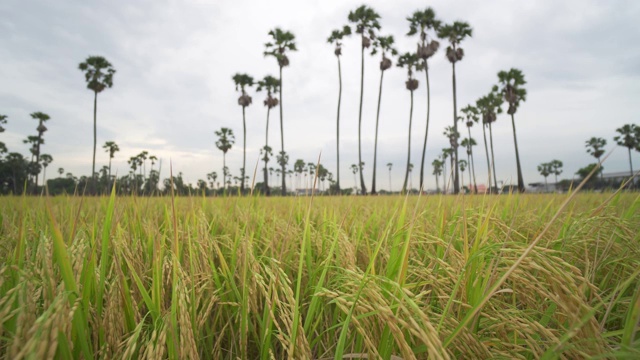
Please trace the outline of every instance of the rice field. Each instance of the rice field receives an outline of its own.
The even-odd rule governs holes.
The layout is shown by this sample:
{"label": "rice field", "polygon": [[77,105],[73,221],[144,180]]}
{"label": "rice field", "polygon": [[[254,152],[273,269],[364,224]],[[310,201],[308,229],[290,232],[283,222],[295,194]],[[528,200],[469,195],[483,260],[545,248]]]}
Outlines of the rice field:
{"label": "rice field", "polygon": [[553,195],[268,198],[258,197],[203,198],[81,197],[3,197],[0,201],[0,357],[10,359],[34,358],[215,359],[481,359],[492,358],[521,359],[640,358],[640,198],[634,193],[587,194]]}

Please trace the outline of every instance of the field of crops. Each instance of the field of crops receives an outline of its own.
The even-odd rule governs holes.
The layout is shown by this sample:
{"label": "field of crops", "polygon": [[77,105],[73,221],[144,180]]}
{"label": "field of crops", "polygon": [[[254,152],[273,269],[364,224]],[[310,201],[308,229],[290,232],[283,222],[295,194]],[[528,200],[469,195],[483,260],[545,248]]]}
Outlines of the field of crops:
{"label": "field of crops", "polygon": [[531,358],[640,357],[640,199],[637,194],[579,194],[565,204],[570,195],[449,196],[397,197],[200,198],[62,197],[48,198],[0,198],[0,358],[136,358],[297,359],[384,358],[388,359]]}

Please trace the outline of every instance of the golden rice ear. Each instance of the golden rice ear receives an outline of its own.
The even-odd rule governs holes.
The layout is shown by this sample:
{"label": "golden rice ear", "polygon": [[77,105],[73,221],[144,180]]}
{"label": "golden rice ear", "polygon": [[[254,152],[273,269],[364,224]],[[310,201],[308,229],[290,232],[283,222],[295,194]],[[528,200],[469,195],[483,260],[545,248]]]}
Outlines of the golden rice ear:
{"label": "golden rice ear", "polygon": [[380,63],[380,70],[384,71],[385,70],[389,69],[392,65],[392,64],[391,60],[385,57],[384,56],[382,60]]}
{"label": "golden rice ear", "polygon": [[411,91],[413,91],[417,89],[419,84],[418,80],[414,79],[410,79],[405,82],[405,84],[407,89]]}
{"label": "golden rice ear", "polygon": [[462,48],[458,48],[456,51],[456,57],[457,61],[461,61],[464,56],[464,52]]}
{"label": "golden rice ear", "polygon": [[371,40],[368,37],[364,36],[362,38],[362,47],[367,48],[369,48],[371,44]]}

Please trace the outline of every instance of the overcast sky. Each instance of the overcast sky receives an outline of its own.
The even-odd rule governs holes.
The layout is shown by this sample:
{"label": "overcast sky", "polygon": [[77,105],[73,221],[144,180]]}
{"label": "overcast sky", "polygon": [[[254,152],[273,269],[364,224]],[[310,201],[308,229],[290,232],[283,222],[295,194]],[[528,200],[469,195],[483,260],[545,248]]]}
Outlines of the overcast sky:
{"label": "overcast sky", "polygon": [[[96,170],[108,163],[108,156],[100,147],[111,139],[121,146],[112,166],[121,176],[128,171],[127,159],[145,150],[163,159],[163,178],[168,176],[168,162],[192,184],[212,171],[222,172],[222,153],[216,148],[214,131],[227,126],[235,131],[237,142],[226,158],[234,176],[242,165],[242,113],[231,76],[238,71],[258,78],[279,73],[276,60],[262,56],[269,30],[278,27],[294,32],[299,51],[289,54],[290,66],[284,69],[283,81],[285,150],[290,154],[290,166],[298,158],[314,163],[322,151],[322,163],[335,174],[336,158],[335,143],[338,76],[333,47],[325,42],[332,29],[346,25],[348,12],[362,5],[362,1],[241,0],[201,1],[44,1],[5,0],[0,2],[0,114],[8,115],[7,131],[0,135],[11,151],[29,154],[21,139],[36,133],[37,122],[28,115],[38,110],[51,115],[42,152],[54,156],[49,175],[60,167],[79,176],[91,173],[93,96],[77,66],[90,55],[104,55],[116,68],[113,87],[98,95],[98,147]],[[526,184],[543,180],[536,170],[537,165],[557,158],[565,163],[562,178],[571,178],[578,169],[594,161],[583,145],[592,135],[607,139],[607,151],[614,148],[615,129],[627,123],[640,123],[640,25],[640,1],[546,0],[444,1],[367,1],[381,16],[382,35],[394,35],[399,52],[414,51],[417,38],[405,36],[409,28],[406,19],[413,11],[430,5],[445,24],[464,19],[473,27],[473,37],[462,42],[466,57],[456,65],[459,109],[486,94],[497,81],[497,72],[514,67],[524,71],[528,96],[515,116],[520,155]],[[392,187],[400,189],[406,165],[410,93],[405,89],[406,71],[395,66],[385,73],[380,119],[378,154],[378,189],[388,189],[387,162],[393,162]],[[352,186],[354,178],[348,167],[357,162],[357,134],[360,69],[360,41],[353,36],[344,42],[342,59],[343,89],[341,124],[341,186]],[[442,134],[453,118],[451,67],[442,49],[430,61],[431,121],[426,160],[427,188],[436,188],[431,163],[449,142]],[[371,187],[374,129],[380,72],[378,55],[365,58],[365,90],[363,112],[363,157],[367,187]],[[493,126],[498,179],[515,182],[516,170],[511,121],[503,114]],[[247,168],[252,172],[264,142],[266,109],[262,104],[264,94],[250,91],[254,104],[247,108]],[[426,116],[426,90],[421,72],[415,98],[411,159],[414,165],[413,184],[417,187]],[[487,171],[480,126],[471,129],[479,146],[474,149],[478,183],[486,183]],[[606,172],[628,171],[627,148],[617,148],[604,165]],[[268,142],[279,152],[278,109],[273,110]],[[633,153],[636,168],[640,168],[640,155]]]}

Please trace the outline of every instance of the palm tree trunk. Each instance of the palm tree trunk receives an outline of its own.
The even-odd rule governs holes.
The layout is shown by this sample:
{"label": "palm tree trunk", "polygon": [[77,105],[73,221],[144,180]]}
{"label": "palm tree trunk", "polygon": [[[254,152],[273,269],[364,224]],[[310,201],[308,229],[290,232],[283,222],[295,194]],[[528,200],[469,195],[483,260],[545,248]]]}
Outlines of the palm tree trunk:
{"label": "palm tree trunk", "polygon": [[515,149],[517,166],[518,188],[519,192],[521,193],[525,192],[525,188],[522,173],[519,155],[518,146],[516,135],[516,132],[514,116],[515,115],[511,114],[512,125],[513,129],[513,134]]}
{"label": "palm tree trunk", "polygon": [[430,87],[429,83],[428,66],[426,58],[424,61],[424,66],[426,77],[427,102],[426,124],[425,135],[423,146],[420,173],[420,191],[424,190],[423,189],[424,168],[426,152],[428,133],[429,129],[430,111]]}
{"label": "palm tree trunk", "polygon": [[378,132],[379,118],[381,102],[382,88],[383,82],[384,70],[381,70],[381,76],[380,78],[379,93],[377,111],[375,131],[374,150],[373,173],[373,178],[372,183],[371,194],[376,195],[376,180],[377,158],[377,148]]}
{"label": "palm tree trunk", "polygon": [[492,188],[491,173],[491,166],[488,148],[487,143],[487,139],[486,134],[485,125],[483,122],[482,126],[484,141],[487,162],[488,172],[488,185],[489,191],[490,193]]}
{"label": "palm tree trunk", "polygon": [[94,91],[94,111],[93,134],[93,149],[92,170],[91,174],[92,184],[92,191],[94,190],[93,187],[95,184],[95,161],[96,157],[97,135],[97,93],[98,92]]}
{"label": "palm tree trunk", "polygon": [[223,152],[223,173],[222,171],[223,179],[223,187],[226,192],[227,186],[226,182],[227,178],[226,167],[226,154],[227,153]]}
{"label": "palm tree trunk", "polygon": [[[110,189],[111,187],[111,166],[112,158],[110,155],[109,160],[109,165],[108,174],[107,185]],[[108,188],[107,191],[109,190]]]}
{"label": "palm tree trunk", "polygon": [[337,123],[336,127],[337,135],[336,139],[337,161],[337,179],[336,181],[338,194],[340,194],[340,166],[339,145],[340,123],[340,116],[341,98],[342,90],[341,69],[341,65],[340,58],[341,57],[337,56],[338,63],[339,83],[339,93],[337,111]]}
{"label": "palm tree trunk", "polygon": [[366,189],[364,181],[363,173],[362,168],[361,141],[362,114],[363,99],[364,85],[364,51],[366,47],[362,46],[361,57],[361,89],[360,98],[359,113],[358,136],[358,147],[359,147],[358,151],[359,161],[357,165],[359,169],[360,178],[361,194],[366,196]]}
{"label": "palm tree trunk", "polygon": [[[284,156],[284,142],[283,119],[283,98],[282,91],[283,93],[282,70],[282,66],[280,66],[279,71],[280,83],[279,92],[280,100],[279,104],[280,114],[280,118],[281,140],[281,155]],[[282,189],[281,193],[284,197],[286,194],[286,184],[285,180],[283,176],[281,186]],[[282,161],[281,168],[283,174],[284,174],[285,170],[285,165]]]}
{"label": "palm tree trunk", "polygon": [[265,153],[264,174],[265,195],[270,196],[269,182],[268,171],[268,153],[267,155],[268,139],[269,120],[270,114],[270,106],[267,106],[267,116],[266,125],[265,146]]}
{"label": "palm tree trunk", "polygon": [[392,191],[391,180],[391,169],[389,169],[389,193],[393,192]]}
{"label": "palm tree trunk", "polygon": [[407,161],[405,176],[402,193],[406,193],[407,191],[407,185],[409,177],[410,167],[411,142],[411,133],[412,123],[413,101],[413,91],[410,91],[411,95],[410,109],[409,124],[408,148]]}
{"label": "palm tree trunk", "polygon": [[[240,190],[241,194],[244,194],[245,177],[246,165],[246,131],[245,110],[245,106],[242,106],[243,120],[243,166],[241,172],[241,181]],[[244,91],[243,94],[244,96]]]}
{"label": "palm tree trunk", "polygon": [[491,154],[492,162],[491,160],[493,170],[494,182],[494,186],[496,187],[496,191],[498,190],[497,187],[497,179],[495,167],[495,163],[494,150],[492,136],[492,128],[491,123],[489,123],[490,135],[490,140]]}
{"label": "palm tree trunk", "polygon": [[544,177],[545,181],[545,192],[548,192],[547,177],[547,176]]}
{"label": "palm tree trunk", "polygon": [[631,155],[631,148],[628,148],[628,154],[630,169],[630,176],[633,176],[632,158]]}
{"label": "palm tree trunk", "polygon": [[471,171],[473,176],[473,180],[474,194],[477,194],[477,184],[475,170],[474,160],[472,147],[471,140],[470,127],[468,127],[469,145],[469,151],[471,160],[470,164],[471,166]]}
{"label": "palm tree trunk", "polygon": [[[454,133],[457,134],[457,104],[456,85],[455,62],[452,63],[453,71],[452,79],[453,87],[453,97],[454,119]],[[460,190],[459,181],[458,155],[458,147],[456,146],[453,153],[455,157],[454,184],[454,194],[458,194]]]}
{"label": "palm tree trunk", "polygon": [[446,159],[443,159],[443,188],[445,195],[447,192],[447,178],[446,163]]}

